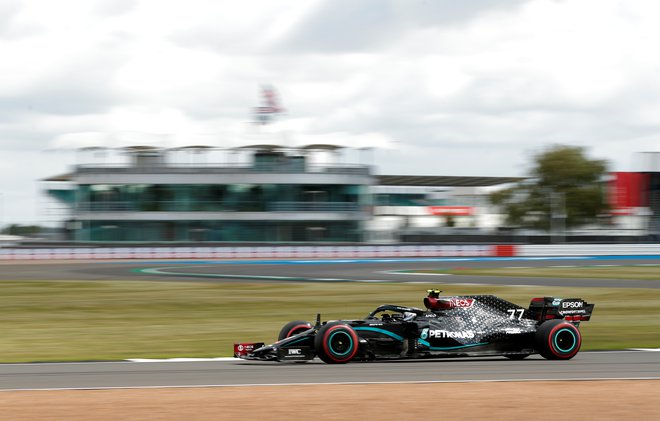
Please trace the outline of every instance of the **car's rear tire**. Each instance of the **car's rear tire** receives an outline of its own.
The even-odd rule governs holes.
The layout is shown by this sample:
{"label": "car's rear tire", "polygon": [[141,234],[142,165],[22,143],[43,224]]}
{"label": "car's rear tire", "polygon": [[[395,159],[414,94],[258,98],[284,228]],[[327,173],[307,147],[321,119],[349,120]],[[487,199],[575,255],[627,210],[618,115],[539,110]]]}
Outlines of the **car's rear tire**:
{"label": "car's rear tire", "polygon": [[359,340],[355,331],[349,325],[339,322],[334,323],[328,323],[320,328],[314,340],[315,351],[321,360],[330,364],[339,364],[346,363],[354,358],[358,350]]}
{"label": "car's rear tire", "polygon": [[303,332],[312,328],[313,327],[310,322],[297,320],[296,321],[292,321],[288,323],[283,327],[279,333],[278,337],[278,341],[295,335]]}
{"label": "car's rear tire", "polygon": [[551,320],[544,323],[538,328],[535,336],[536,348],[540,355],[547,359],[554,360],[567,360],[573,358],[578,352],[581,346],[581,335],[578,329],[574,325],[563,320]]}

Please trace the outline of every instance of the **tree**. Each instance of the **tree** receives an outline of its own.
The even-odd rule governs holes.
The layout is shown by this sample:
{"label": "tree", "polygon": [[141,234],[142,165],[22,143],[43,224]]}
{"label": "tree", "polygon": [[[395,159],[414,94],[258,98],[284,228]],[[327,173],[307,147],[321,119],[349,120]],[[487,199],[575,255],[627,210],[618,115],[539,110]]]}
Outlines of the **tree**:
{"label": "tree", "polygon": [[566,228],[578,227],[595,221],[609,207],[605,200],[604,181],[607,171],[607,161],[587,158],[582,147],[555,145],[534,156],[534,166],[528,178],[514,187],[493,193],[490,198],[492,203],[501,207],[507,216],[507,225],[548,230],[552,227],[552,220],[563,220]]}
{"label": "tree", "polygon": [[39,226],[35,225],[24,225],[12,224],[3,228],[0,233],[5,234],[23,236],[28,236],[37,234],[41,232],[43,228]]}

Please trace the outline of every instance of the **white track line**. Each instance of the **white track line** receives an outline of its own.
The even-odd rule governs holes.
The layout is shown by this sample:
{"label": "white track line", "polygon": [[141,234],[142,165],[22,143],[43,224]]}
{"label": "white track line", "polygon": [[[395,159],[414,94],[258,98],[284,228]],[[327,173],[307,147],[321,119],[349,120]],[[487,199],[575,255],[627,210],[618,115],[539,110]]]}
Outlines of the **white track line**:
{"label": "white track line", "polygon": [[[194,362],[217,361],[222,361],[226,362],[233,361],[239,362],[240,361],[247,361],[238,358],[230,357],[217,357],[215,358],[180,358],[158,359],[148,359],[144,358],[128,359],[123,361],[139,363],[160,362]],[[660,352],[660,348],[653,349],[641,348],[632,348],[624,350],[598,351],[589,351],[583,352],[583,354],[592,352],[600,354],[603,353],[622,353],[642,351]]]}
{"label": "white track line", "polygon": [[[238,358],[230,357],[214,357],[212,358],[181,358],[159,359],[138,358],[114,361],[106,361],[64,362],[45,362],[23,363],[0,363],[0,366],[25,366],[48,365],[67,365],[114,364],[137,363],[158,363],[163,362],[167,363],[184,362],[203,362],[207,361],[224,362],[236,362],[247,361]],[[614,353],[645,352],[660,352],[660,348],[631,348],[623,350],[589,351],[584,351],[579,354],[593,353],[597,354]],[[468,286],[473,284],[464,284]]]}
{"label": "white track line", "polygon": [[377,273],[389,275],[404,276],[410,275],[419,276],[450,276],[453,274],[441,273],[419,273],[413,272],[391,271],[378,271]]}
{"label": "white track line", "polygon": [[199,362],[222,361],[239,361],[239,359],[232,357],[218,357],[214,358],[180,358],[158,359],[150,359],[144,358],[130,359],[124,360],[130,362],[137,362],[141,363],[148,362]]}
{"label": "white track line", "polygon": [[[406,275],[425,276],[447,276],[451,274],[441,273],[404,273],[400,272],[398,273],[389,273],[391,274],[402,275]],[[385,272],[383,273],[387,273],[389,272]]]}

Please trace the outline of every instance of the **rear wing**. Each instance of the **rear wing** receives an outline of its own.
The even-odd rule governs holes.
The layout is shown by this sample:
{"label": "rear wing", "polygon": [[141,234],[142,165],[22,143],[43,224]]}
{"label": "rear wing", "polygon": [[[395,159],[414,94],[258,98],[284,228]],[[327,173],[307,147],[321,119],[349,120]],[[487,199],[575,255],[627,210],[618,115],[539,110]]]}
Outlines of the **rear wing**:
{"label": "rear wing", "polygon": [[595,305],[589,304],[581,298],[571,298],[565,299],[554,297],[532,298],[529,308],[530,317],[538,321],[542,321],[554,319],[563,319],[571,322],[578,323],[582,321],[589,321]]}

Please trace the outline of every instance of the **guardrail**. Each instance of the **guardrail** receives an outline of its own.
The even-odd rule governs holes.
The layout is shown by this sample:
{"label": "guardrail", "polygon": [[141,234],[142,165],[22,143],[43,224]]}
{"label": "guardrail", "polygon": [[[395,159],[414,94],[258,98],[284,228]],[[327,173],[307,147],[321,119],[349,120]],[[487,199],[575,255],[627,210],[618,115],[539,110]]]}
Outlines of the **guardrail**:
{"label": "guardrail", "polygon": [[263,246],[245,247],[241,246],[205,247],[128,247],[14,248],[0,248],[0,260],[72,260],[95,259],[270,259],[293,258],[361,258],[392,257],[531,257],[554,256],[655,255],[660,256],[660,244],[600,245],[413,245],[366,245],[344,246]]}
{"label": "guardrail", "polygon": [[66,248],[34,248],[28,249],[12,248],[0,249],[0,260],[67,260],[90,259],[236,259],[299,258],[343,258],[396,257],[420,257],[495,256],[499,253],[507,253],[506,249],[500,250],[501,246],[483,245],[450,246],[436,245],[413,245],[379,246],[358,245],[354,246],[266,246],[244,247],[132,247]]}
{"label": "guardrail", "polygon": [[515,255],[523,257],[554,256],[605,256],[610,255],[615,256],[638,255],[660,255],[660,244],[557,244],[553,245],[517,245]]}

